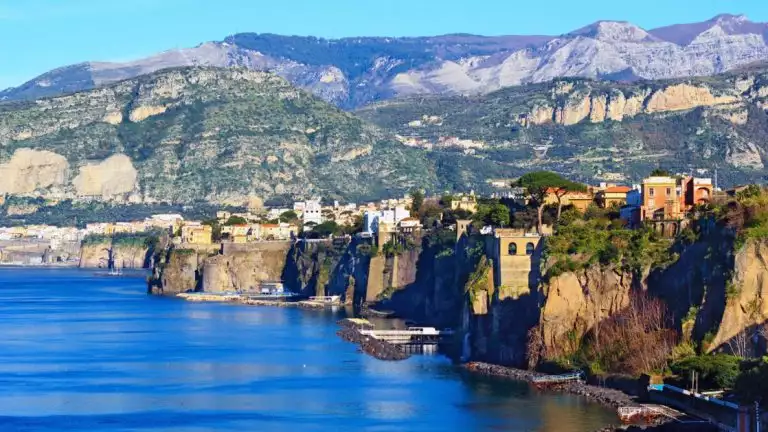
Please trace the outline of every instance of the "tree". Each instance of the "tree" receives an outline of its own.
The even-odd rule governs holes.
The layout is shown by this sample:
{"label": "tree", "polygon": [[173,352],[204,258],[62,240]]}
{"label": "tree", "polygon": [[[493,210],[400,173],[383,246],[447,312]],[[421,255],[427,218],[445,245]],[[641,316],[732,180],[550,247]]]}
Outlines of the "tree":
{"label": "tree", "polygon": [[228,226],[235,225],[243,225],[248,223],[246,219],[242,217],[238,216],[231,216],[225,223],[224,225]]}
{"label": "tree", "polygon": [[578,191],[586,189],[584,185],[570,181],[555,173],[547,171],[536,171],[527,173],[518,179],[513,185],[524,188],[529,199],[534,202],[537,208],[537,232],[542,233],[542,216],[545,204],[546,197],[550,190],[554,190],[558,203],[558,220],[562,209],[561,200],[564,195],[572,191]]}
{"label": "tree", "polygon": [[288,211],[282,213],[279,217],[279,222],[293,224],[297,224],[298,220],[299,220],[298,216],[296,212],[292,210],[288,210]]}
{"label": "tree", "polygon": [[412,190],[410,195],[412,200],[411,209],[411,216],[418,217],[421,208],[424,202],[424,194],[422,190],[417,189]]}
{"label": "tree", "polygon": [[667,177],[671,176],[671,173],[668,171],[659,167],[650,172],[650,176],[654,176]]}
{"label": "tree", "polygon": [[441,205],[446,208],[451,208],[452,203],[454,199],[453,195],[449,194],[446,194],[441,197],[440,202]]}
{"label": "tree", "polygon": [[321,237],[327,237],[341,233],[342,231],[338,224],[334,221],[327,221],[317,225],[313,227],[313,231]]}

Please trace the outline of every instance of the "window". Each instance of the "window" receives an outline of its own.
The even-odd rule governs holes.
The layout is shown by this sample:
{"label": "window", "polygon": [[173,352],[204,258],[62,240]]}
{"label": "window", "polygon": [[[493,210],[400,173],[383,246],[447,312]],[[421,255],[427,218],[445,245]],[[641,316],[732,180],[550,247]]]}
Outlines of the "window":
{"label": "window", "polygon": [[511,255],[517,255],[517,247],[516,243],[513,242],[508,245],[508,254]]}
{"label": "window", "polygon": [[667,187],[666,190],[666,196],[668,196],[672,195],[671,188]]}
{"label": "window", "polygon": [[529,242],[526,246],[526,254],[530,256],[531,255],[533,255],[535,248],[534,244]]}
{"label": "window", "polygon": [[655,193],[655,189],[654,188],[650,188],[649,191],[649,195],[650,197],[654,197]]}

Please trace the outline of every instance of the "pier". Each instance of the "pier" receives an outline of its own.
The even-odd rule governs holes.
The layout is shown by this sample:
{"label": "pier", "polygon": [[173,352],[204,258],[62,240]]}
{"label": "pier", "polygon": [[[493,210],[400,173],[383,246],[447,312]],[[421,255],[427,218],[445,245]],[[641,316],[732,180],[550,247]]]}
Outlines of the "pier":
{"label": "pier", "polygon": [[432,327],[411,327],[405,330],[383,330],[365,329],[359,331],[364,335],[394,344],[437,344],[444,338],[453,336],[454,332],[448,329],[444,330],[438,330]]}

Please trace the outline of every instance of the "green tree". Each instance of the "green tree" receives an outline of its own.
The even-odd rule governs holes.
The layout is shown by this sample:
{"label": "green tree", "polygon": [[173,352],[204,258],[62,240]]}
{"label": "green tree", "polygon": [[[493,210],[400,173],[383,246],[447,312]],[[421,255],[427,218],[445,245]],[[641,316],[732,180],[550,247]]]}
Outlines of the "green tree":
{"label": "green tree", "polygon": [[245,218],[238,216],[231,216],[225,223],[224,225],[228,226],[235,225],[240,225],[247,224],[248,222]]}
{"label": "green tree", "polygon": [[659,167],[650,172],[650,176],[655,176],[668,177],[672,174],[668,171]]}
{"label": "green tree", "polygon": [[336,235],[342,233],[341,227],[334,221],[327,221],[317,225],[312,229],[318,236],[323,237],[328,237],[332,235]]}
{"label": "green tree", "polygon": [[445,208],[451,208],[452,203],[454,199],[454,196],[450,194],[446,194],[441,197],[440,201],[440,205],[441,205]]}
{"label": "green tree", "polygon": [[296,212],[292,210],[288,210],[288,211],[282,213],[279,217],[279,222],[293,224],[297,224],[299,219],[297,214]]}
{"label": "green tree", "polygon": [[216,242],[220,241],[222,236],[221,231],[221,226],[218,220],[214,218],[211,219],[203,220],[202,224],[205,225],[211,226],[212,230],[212,241]]}
{"label": "green tree", "polygon": [[424,192],[419,189],[415,189],[411,191],[410,196],[412,200],[411,209],[411,215],[414,217],[418,217],[422,206],[424,202]]}
{"label": "green tree", "polygon": [[528,197],[534,204],[537,208],[537,232],[542,233],[542,218],[546,197],[550,190],[554,190],[558,201],[558,220],[562,210],[561,200],[564,195],[571,191],[578,191],[587,189],[584,185],[573,182],[556,173],[547,171],[538,171],[534,172],[530,172],[520,177],[512,186],[523,187]]}

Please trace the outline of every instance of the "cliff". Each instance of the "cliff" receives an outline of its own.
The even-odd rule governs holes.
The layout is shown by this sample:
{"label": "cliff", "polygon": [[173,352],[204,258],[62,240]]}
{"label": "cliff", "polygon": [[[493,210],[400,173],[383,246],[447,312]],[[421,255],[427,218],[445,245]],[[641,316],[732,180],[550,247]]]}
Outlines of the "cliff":
{"label": "cliff", "polygon": [[111,260],[116,268],[137,269],[150,268],[149,256],[151,252],[146,246],[113,244],[110,242],[82,245],[80,249],[80,260],[79,267],[84,268],[108,268]]}

